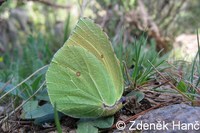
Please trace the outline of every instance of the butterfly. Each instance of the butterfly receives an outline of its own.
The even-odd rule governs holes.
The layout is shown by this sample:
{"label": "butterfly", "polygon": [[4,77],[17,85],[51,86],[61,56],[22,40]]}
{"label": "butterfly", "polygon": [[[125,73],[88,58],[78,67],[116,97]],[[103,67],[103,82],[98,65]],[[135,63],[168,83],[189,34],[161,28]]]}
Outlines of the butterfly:
{"label": "butterfly", "polygon": [[95,118],[112,115],[118,111],[122,106],[121,99],[124,87],[123,75],[120,67],[120,63],[115,54],[111,43],[108,38],[108,37],[101,27],[94,23],[91,19],[85,18],[80,18],[74,29],[68,39],[60,49],[55,53],[47,71],[46,76],[47,89],[51,104],[53,105],[56,104],[57,110],[69,116],[77,118]]}

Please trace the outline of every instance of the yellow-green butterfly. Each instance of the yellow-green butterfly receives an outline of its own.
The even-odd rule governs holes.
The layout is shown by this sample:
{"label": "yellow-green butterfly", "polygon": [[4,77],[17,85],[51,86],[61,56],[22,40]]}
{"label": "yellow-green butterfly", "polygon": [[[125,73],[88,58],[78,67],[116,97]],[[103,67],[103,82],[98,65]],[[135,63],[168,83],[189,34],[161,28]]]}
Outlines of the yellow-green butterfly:
{"label": "yellow-green butterfly", "polygon": [[119,62],[117,58],[114,53],[112,46],[107,36],[100,27],[87,18],[81,18],[78,22],[74,30],[68,39],[65,43],[62,48],[60,48],[54,56],[51,62],[46,75],[47,88],[49,97],[53,106],[56,102],[57,109],[67,115],[78,118],[93,118],[105,116],[112,115],[122,107],[122,104],[120,99],[122,95],[124,86],[123,82],[123,78]]}

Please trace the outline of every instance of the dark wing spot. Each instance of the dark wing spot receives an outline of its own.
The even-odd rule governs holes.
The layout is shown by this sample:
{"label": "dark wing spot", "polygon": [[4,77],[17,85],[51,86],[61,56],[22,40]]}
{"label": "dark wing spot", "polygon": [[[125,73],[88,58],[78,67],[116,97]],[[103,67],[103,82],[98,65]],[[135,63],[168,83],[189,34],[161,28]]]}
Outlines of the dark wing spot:
{"label": "dark wing spot", "polygon": [[99,57],[104,58],[103,54]]}
{"label": "dark wing spot", "polygon": [[76,76],[78,77],[82,74],[80,72],[76,72]]}

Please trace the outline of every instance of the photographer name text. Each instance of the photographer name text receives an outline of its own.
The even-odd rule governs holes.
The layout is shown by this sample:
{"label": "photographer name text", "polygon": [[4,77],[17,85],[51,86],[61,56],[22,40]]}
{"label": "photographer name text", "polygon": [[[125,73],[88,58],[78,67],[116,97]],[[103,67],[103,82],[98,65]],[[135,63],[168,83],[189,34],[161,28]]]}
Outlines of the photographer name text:
{"label": "photographer name text", "polygon": [[[173,121],[170,123],[168,123],[164,121],[158,121],[155,123],[148,123],[141,121],[136,123],[135,121],[130,121],[131,124],[129,128],[128,126],[128,130],[132,130],[130,131],[137,130],[183,130],[181,131],[185,130],[189,131],[194,130],[200,130],[200,125],[199,121],[195,121],[192,123],[186,123],[178,121]],[[116,124],[117,129],[119,130],[123,130],[125,129],[127,125],[122,121],[118,121]]]}

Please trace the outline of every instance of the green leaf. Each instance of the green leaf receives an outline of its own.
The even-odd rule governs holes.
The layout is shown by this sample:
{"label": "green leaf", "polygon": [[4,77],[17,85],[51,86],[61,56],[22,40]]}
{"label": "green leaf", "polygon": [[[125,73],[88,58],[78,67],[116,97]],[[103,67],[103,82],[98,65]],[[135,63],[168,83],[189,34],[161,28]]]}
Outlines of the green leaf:
{"label": "green leaf", "polygon": [[42,78],[43,75],[38,76],[33,82],[32,82],[30,86],[32,87],[33,94],[36,90],[37,90],[40,84],[40,82]]}
{"label": "green leaf", "polygon": [[[55,116],[54,113],[51,113],[47,114],[41,117],[37,118],[34,120],[34,124],[41,125],[45,123],[50,123],[54,122],[55,118],[53,117]],[[64,114],[63,114],[59,112],[58,111],[58,115],[59,121],[63,115],[64,117]]]}
{"label": "green leaf", "polygon": [[29,98],[31,95],[32,97],[33,91],[32,93],[32,88],[28,83],[24,82],[22,85],[22,92],[23,90],[22,94],[23,96],[23,100],[25,100]]}
{"label": "green leaf", "polygon": [[94,121],[92,121],[94,126],[101,128],[108,128],[112,126],[114,122],[114,117],[112,116],[110,117],[105,117],[97,119]]}
{"label": "green leaf", "polygon": [[85,122],[81,123],[80,123],[77,125],[78,127],[76,131],[78,133],[98,133],[98,129],[91,124],[93,123],[86,123],[88,122],[84,123]]}
{"label": "green leaf", "polygon": [[144,99],[145,94],[143,92],[139,91],[132,91],[126,95],[126,97],[133,96],[136,98],[136,102],[138,102],[138,103],[143,99]]}
{"label": "green leaf", "polygon": [[[54,111],[52,105],[47,103],[48,104],[45,104],[41,106],[38,105],[37,101],[28,101],[23,107],[23,111],[21,117],[24,119],[34,119],[43,117],[50,114],[54,114]],[[53,118],[54,120],[54,117]]]}
{"label": "green leaf", "polygon": [[46,87],[45,89],[41,90],[35,97],[38,99],[36,100],[41,100],[50,102],[49,98]]}
{"label": "green leaf", "polygon": [[177,87],[181,92],[187,92],[187,86],[185,82],[181,80],[178,84]]}
{"label": "green leaf", "polygon": [[107,36],[100,27],[93,23],[90,19],[83,18],[80,19],[71,35],[62,48],[57,51],[52,60],[49,67],[46,75],[46,79],[49,97],[52,104],[56,103],[58,111],[60,111],[70,116],[78,118],[95,118],[103,116],[107,116],[112,115],[122,107],[122,103],[119,102],[123,92],[123,78],[119,62],[115,55],[111,44]]}
{"label": "green leaf", "polygon": [[29,101],[25,104],[23,106],[23,114],[27,113],[38,108],[38,101],[34,100],[36,101],[31,100]]}
{"label": "green leaf", "polygon": [[70,15],[71,16],[70,12],[68,12],[68,15],[65,21],[65,25],[64,36],[64,43],[66,41],[69,36],[70,30],[70,25],[69,27],[70,23],[70,17],[71,19]]}
{"label": "green leaf", "polygon": [[[82,120],[78,121],[78,125],[77,132],[84,133],[92,133],[97,131],[98,133],[98,129],[95,127],[102,128],[108,128],[112,126],[114,122],[114,117],[112,116],[110,117],[106,117],[95,119],[80,119]],[[84,127],[85,125],[85,129],[83,129]]]}

